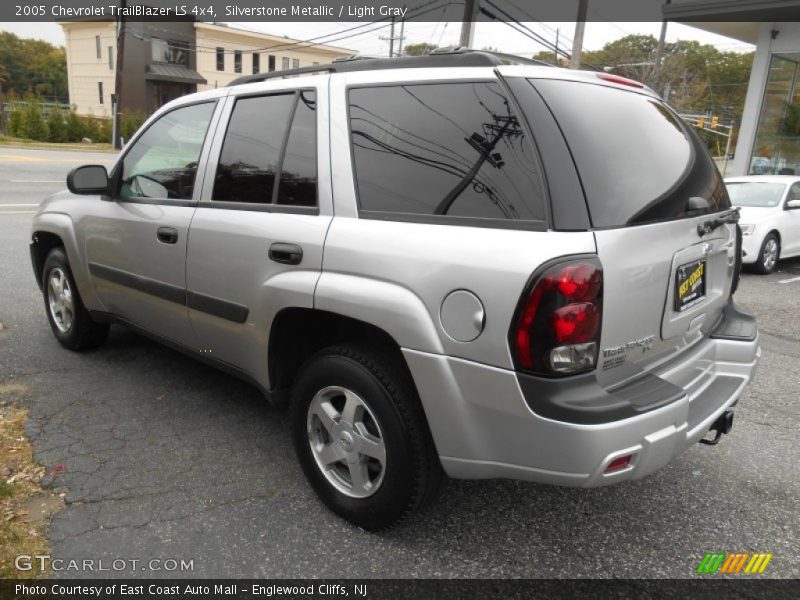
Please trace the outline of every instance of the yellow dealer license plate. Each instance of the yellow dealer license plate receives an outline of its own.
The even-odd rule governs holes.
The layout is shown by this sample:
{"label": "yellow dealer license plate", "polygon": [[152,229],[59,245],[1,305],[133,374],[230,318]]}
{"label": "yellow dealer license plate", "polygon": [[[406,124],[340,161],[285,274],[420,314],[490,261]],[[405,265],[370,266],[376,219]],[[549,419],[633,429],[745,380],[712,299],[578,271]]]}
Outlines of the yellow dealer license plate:
{"label": "yellow dealer license plate", "polygon": [[680,312],[702,301],[706,294],[706,260],[699,260],[678,267],[676,277],[675,310]]}

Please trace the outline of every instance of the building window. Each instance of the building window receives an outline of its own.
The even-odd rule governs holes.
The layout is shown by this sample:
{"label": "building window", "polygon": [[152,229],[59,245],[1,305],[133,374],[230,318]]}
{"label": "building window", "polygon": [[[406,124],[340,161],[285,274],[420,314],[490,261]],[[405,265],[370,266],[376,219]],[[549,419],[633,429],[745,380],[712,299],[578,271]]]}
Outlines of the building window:
{"label": "building window", "polygon": [[98,82],[98,90],[99,104],[102,105],[104,104],[103,83],[102,82]]}
{"label": "building window", "polygon": [[113,46],[108,46],[108,62],[109,70],[113,70],[114,68],[113,50]]}
{"label": "building window", "polygon": [[286,70],[290,68],[290,59],[287,57],[283,57],[282,60],[282,70]]}
{"label": "building window", "polygon": [[242,72],[242,52],[237,49],[234,53],[234,70],[237,74]]}
{"label": "building window", "polygon": [[252,58],[252,73],[257,75],[260,71],[260,54],[256,53],[253,53]]}
{"label": "building window", "polygon": [[216,47],[216,67],[217,71],[225,71],[225,52],[223,47]]}
{"label": "building window", "polygon": [[95,36],[96,48],[96,55],[97,59],[101,59],[102,58],[101,47],[101,40],[99,35]]}
{"label": "building window", "polygon": [[312,62],[312,66],[318,66],[321,64],[317,61],[313,61],[315,62]]}
{"label": "building window", "polygon": [[800,54],[773,54],[771,58],[767,84],[764,93],[749,170],[749,174],[762,175],[767,174],[790,175],[800,174],[800,80]]}
{"label": "building window", "polygon": [[151,57],[153,62],[176,64],[187,66],[189,65],[189,47],[187,43],[183,42],[169,41],[161,39],[153,38],[151,42]]}
{"label": "building window", "polygon": [[269,55],[268,58],[268,71],[271,72],[275,71],[276,63],[275,56],[273,55]]}
{"label": "building window", "polygon": [[300,63],[299,59],[293,59],[292,64],[292,68],[296,68],[295,69],[300,67]]}

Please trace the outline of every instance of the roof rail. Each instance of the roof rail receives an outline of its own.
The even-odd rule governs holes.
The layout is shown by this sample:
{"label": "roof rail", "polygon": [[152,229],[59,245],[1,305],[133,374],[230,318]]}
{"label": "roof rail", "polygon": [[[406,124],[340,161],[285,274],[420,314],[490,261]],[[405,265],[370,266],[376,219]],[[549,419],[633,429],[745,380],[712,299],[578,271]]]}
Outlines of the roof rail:
{"label": "roof rail", "polygon": [[461,47],[439,48],[428,55],[395,57],[391,58],[356,55],[337,58],[330,64],[282,70],[239,77],[227,85],[235,86],[272,79],[292,77],[298,75],[314,73],[332,73],[403,68],[465,67],[492,66],[515,64],[545,66],[554,66],[545,62],[492,51],[476,50]]}

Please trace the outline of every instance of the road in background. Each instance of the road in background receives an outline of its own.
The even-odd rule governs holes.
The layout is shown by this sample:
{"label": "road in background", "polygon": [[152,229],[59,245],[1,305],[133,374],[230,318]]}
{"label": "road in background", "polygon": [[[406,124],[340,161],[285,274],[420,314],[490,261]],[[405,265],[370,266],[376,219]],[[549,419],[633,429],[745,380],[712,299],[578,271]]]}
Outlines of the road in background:
{"label": "road in background", "polygon": [[[102,349],[78,354],[60,348],[51,333],[28,259],[31,215],[5,212],[2,203],[36,202],[61,184],[8,183],[12,180],[59,180],[74,165],[113,157],[26,152],[27,160],[0,159],[0,322],[0,385],[11,380],[25,391],[12,398],[29,410],[29,430],[38,460],[50,468],[59,463],[66,467],[55,483],[66,492],[66,507],[55,515],[48,535],[55,559],[148,559],[156,557],[194,560],[194,577],[666,577],[691,577],[706,551],[757,551],[775,553],[765,576],[799,578],[800,464],[797,429],[800,418],[800,322],[797,318],[800,281],[778,283],[800,276],[800,260],[781,262],[778,273],[765,277],[745,274],[737,298],[758,315],[762,329],[763,357],[755,380],[738,404],[733,432],[714,447],[695,445],[664,469],[644,479],[607,488],[573,489],[511,481],[449,481],[436,505],[399,528],[380,534],[365,533],[331,514],[315,498],[294,459],[286,411],[269,408],[254,388],[193,360],[116,326]],[[180,576],[188,573],[145,572],[132,575],[153,577]],[[69,577],[97,575],[70,571]]]}
{"label": "road in background", "polygon": [[47,196],[65,188],[66,174],[74,168],[83,164],[101,164],[110,169],[117,154],[102,152],[54,151],[0,146],[0,213],[24,213],[35,212],[39,203]]}

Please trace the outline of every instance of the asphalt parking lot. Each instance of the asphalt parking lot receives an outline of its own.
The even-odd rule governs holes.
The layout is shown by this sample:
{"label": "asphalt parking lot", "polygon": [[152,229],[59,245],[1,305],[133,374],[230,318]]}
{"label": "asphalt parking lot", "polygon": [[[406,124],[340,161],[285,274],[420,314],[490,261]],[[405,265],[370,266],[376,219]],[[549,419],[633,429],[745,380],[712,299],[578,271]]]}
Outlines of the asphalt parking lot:
{"label": "asphalt parking lot", "polygon": [[[29,262],[28,249],[32,205],[59,187],[67,170],[81,162],[107,161],[111,157],[0,148],[0,322],[0,384],[12,381],[22,389],[6,400],[16,400],[29,410],[29,430],[37,458],[47,466],[65,465],[55,484],[66,492],[66,506],[54,516],[49,534],[53,557],[68,559],[192,559],[193,572],[119,572],[120,576],[269,577],[495,577],[691,577],[706,551],[755,551],[775,553],[765,576],[799,578],[800,462],[797,428],[800,418],[800,260],[784,261],[772,276],[744,275],[737,300],[757,314],[761,326],[763,355],[757,377],[740,402],[733,432],[716,447],[695,446],[668,467],[643,480],[600,489],[571,489],[509,481],[448,481],[437,504],[404,526],[380,535],[356,529],[325,510],[312,493],[294,460],[286,412],[268,407],[254,388],[121,328],[113,327],[108,343],[97,351],[77,355],[61,348],[51,334]],[[86,577],[99,574],[71,572],[63,576]]]}

